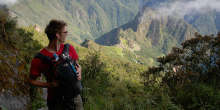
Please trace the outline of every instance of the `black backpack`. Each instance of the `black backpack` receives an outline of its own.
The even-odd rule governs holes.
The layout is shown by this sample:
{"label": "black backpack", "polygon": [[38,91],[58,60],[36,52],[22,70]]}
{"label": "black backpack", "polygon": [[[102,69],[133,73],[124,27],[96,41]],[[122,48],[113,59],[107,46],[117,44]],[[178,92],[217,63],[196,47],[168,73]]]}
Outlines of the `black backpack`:
{"label": "black backpack", "polygon": [[82,90],[81,80],[80,82],[77,78],[77,75],[76,68],[74,67],[78,66],[75,61],[71,60],[69,56],[69,44],[65,44],[64,47],[62,54],[61,54],[58,56],[54,55],[54,57],[52,60],[51,58],[40,53],[38,53],[35,57],[35,58],[39,58],[44,62],[50,64],[56,80],[58,81],[59,85],[58,89],[57,89],[60,96],[66,99],[70,99],[74,97],[79,94]]}

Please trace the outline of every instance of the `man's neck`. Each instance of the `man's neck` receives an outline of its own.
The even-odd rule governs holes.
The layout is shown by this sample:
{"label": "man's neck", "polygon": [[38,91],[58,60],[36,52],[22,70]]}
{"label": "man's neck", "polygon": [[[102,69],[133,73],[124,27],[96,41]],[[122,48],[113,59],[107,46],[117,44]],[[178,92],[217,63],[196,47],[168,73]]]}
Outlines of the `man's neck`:
{"label": "man's neck", "polygon": [[60,44],[61,44],[59,41],[55,40],[51,42],[50,42],[48,46],[46,48],[47,50],[53,53],[58,52],[60,48]]}

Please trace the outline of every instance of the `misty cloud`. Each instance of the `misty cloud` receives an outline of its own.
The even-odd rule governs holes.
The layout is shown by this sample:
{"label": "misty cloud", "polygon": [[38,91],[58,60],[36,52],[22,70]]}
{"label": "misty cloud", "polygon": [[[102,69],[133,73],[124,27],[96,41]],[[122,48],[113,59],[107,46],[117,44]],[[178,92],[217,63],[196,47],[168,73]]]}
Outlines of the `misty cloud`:
{"label": "misty cloud", "polygon": [[3,5],[12,5],[16,3],[18,1],[16,0],[0,0],[0,4]]}
{"label": "misty cloud", "polygon": [[187,1],[182,0],[174,2],[173,2],[166,4],[164,3],[159,5],[156,9],[159,13],[159,14],[163,16],[163,15],[168,16],[166,15],[171,16],[177,16],[182,17],[189,14],[198,13],[206,13],[211,10],[214,10],[220,12],[220,0],[193,0]]}

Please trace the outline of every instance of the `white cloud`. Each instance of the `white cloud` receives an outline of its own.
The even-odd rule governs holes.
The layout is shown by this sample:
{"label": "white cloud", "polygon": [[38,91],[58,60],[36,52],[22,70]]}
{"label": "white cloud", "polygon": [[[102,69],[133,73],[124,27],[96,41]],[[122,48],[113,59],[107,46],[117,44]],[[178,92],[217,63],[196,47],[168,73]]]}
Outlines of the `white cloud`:
{"label": "white cloud", "polygon": [[219,12],[220,12],[220,0],[192,0],[188,1],[180,0],[182,1],[178,1],[167,4],[161,4],[157,7],[157,11],[158,11],[160,15],[178,16],[182,17],[183,16],[194,13],[205,13],[209,11],[207,10],[215,10]]}
{"label": "white cloud", "polygon": [[0,0],[0,4],[5,5],[12,5],[18,1],[16,0]]}

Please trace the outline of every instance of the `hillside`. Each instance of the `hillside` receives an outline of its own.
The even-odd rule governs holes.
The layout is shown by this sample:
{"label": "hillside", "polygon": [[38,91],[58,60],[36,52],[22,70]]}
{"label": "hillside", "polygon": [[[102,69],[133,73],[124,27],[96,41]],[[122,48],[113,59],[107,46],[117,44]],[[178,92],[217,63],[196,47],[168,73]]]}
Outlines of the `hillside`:
{"label": "hillside", "polygon": [[[219,18],[220,12],[214,8],[207,9],[204,13],[202,8],[197,9],[198,11],[188,11],[192,13],[185,13],[184,8],[181,12],[181,8],[185,2],[187,4],[193,3],[193,0],[184,0],[180,1],[176,0],[123,0],[85,0],[81,1],[77,0],[46,0],[48,1],[40,0],[19,0],[16,4],[10,7],[11,12],[13,16],[18,16],[19,24],[26,25],[33,25],[37,24],[43,29],[50,19],[55,18],[64,20],[68,22],[69,26],[70,35],[70,40],[74,40],[78,43],[82,43],[86,39],[93,40],[101,36],[107,32],[109,32],[113,29],[125,24],[134,19],[138,12],[139,11],[143,11],[145,7],[152,8],[160,12],[163,12],[163,7],[166,11],[162,14],[166,14],[172,13],[169,16],[177,17],[183,13],[182,17],[187,23],[192,25],[196,30],[202,34],[216,34],[220,29],[220,24],[218,20]],[[169,7],[174,8],[175,4],[180,4],[181,7],[176,6],[177,12],[168,12]],[[174,14],[178,13],[180,14]]]}
{"label": "hillside", "polygon": [[98,37],[114,28],[124,24],[134,18],[138,11],[138,0],[45,0],[19,0],[16,4],[10,7],[10,10],[13,16],[17,16],[19,24],[27,26],[29,25],[33,25],[37,24],[43,29],[50,19],[60,19],[64,20],[68,23],[69,27],[70,35],[70,40],[73,40],[79,43],[83,41],[85,38],[92,39],[98,38]]}
{"label": "hillside", "polygon": [[[218,30],[220,32],[218,19],[219,15],[219,11],[217,7],[210,8],[207,6],[213,6],[213,1],[207,2],[206,0],[207,5],[203,4],[196,6],[199,2],[198,0],[192,1],[194,0],[184,0],[180,1],[176,0],[141,0],[142,4],[142,8],[140,8],[139,12],[135,18],[131,21],[117,28],[116,28],[100,37],[95,40],[96,43],[107,46],[117,46],[123,49],[123,50],[127,50],[131,52],[135,55],[137,60],[139,59],[144,62],[149,62],[147,63],[151,64],[149,65],[156,64],[155,59],[160,56],[162,56],[169,53],[173,46],[180,46],[181,43],[193,37],[195,32],[198,32],[204,35],[211,34],[217,34]],[[190,8],[188,9],[184,9],[184,6]],[[140,56],[146,59],[137,58]],[[154,63],[150,63],[152,60]]]}
{"label": "hillside", "polygon": [[[0,31],[0,64],[0,95],[0,108],[4,110],[17,110],[26,109],[31,106],[30,101],[29,95],[29,91],[30,87],[28,83],[28,77],[31,59],[36,52],[42,47],[39,43],[32,39],[34,34],[30,32],[21,28],[17,28],[16,21],[16,20],[8,16],[7,9],[2,9],[2,7],[0,7],[0,19],[1,17],[0,24],[1,22]],[[38,33],[40,34],[37,34],[38,37],[43,36],[43,34]]]}
{"label": "hillside", "polygon": [[182,1],[176,0],[142,0],[144,4],[143,7],[153,8],[163,14],[176,17],[180,17],[190,24],[200,33],[204,35],[217,34],[220,30],[219,24],[220,25],[218,18],[219,19],[220,17],[220,11],[216,5],[218,5],[220,2],[218,1],[210,1],[206,0],[201,3],[200,2],[199,0],[180,0]]}
{"label": "hillside", "polygon": [[[32,110],[45,109],[46,106],[45,93],[42,89],[30,86],[28,82],[29,72],[31,60],[37,52],[48,44],[48,41],[46,37],[43,33],[37,31],[35,27],[17,27],[16,20],[8,16],[7,10],[5,13],[1,8],[0,15],[1,19],[0,24],[1,28],[0,51],[0,94],[0,109],[7,110]],[[79,56],[79,61],[83,69],[83,83],[84,89],[82,94],[84,102],[84,108],[87,110],[94,109],[98,110],[105,109],[121,109],[136,108],[135,102],[141,103],[144,102],[145,98],[139,99],[140,95],[144,95],[144,91],[141,76],[140,78],[140,73],[147,69],[142,65],[131,62],[127,58],[119,59],[123,57],[109,57],[115,52],[109,51],[113,49],[105,49],[99,50],[88,48],[83,47],[71,41],[66,42],[73,44]],[[46,81],[42,76],[39,80]],[[127,105],[125,106],[119,106],[121,105]],[[137,93],[132,91],[137,91]]]}
{"label": "hillside", "polygon": [[219,84],[220,84],[219,80],[220,52],[219,53],[220,45],[220,32],[217,36],[211,35],[207,35],[203,36],[197,33],[194,38],[187,40],[182,43],[180,47],[174,47],[171,52],[167,55],[163,57],[158,58],[157,61],[160,65],[149,68],[146,72],[143,73],[143,77],[145,77],[145,85],[151,86],[155,86],[161,88],[164,93],[168,96],[166,99],[167,104],[171,106],[167,107],[172,110],[208,110],[213,109],[217,110],[220,108],[219,103],[220,105],[220,89]]}
{"label": "hillside", "polygon": [[186,15],[185,17],[185,21],[186,21],[191,24],[192,24],[192,26],[196,28],[198,31],[199,32],[204,35],[217,34],[220,30],[220,21],[219,23],[220,16],[220,12],[215,11],[211,11],[211,10],[206,13],[198,14]]}
{"label": "hillside", "polygon": [[97,39],[96,38],[96,42],[102,45],[112,46],[113,45],[117,45],[124,49],[130,50],[131,51],[138,56],[143,56],[146,58],[154,59],[158,57],[168,53],[171,49],[174,46],[179,45],[184,41],[193,37],[194,33],[196,30],[189,24],[182,19],[181,19],[174,17],[166,16],[168,17],[159,17],[157,16],[157,12],[150,8],[145,8],[145,10],[139,13],[134,20],[120,27],[115,29],[110,32],[105,34],[101,37]]}

